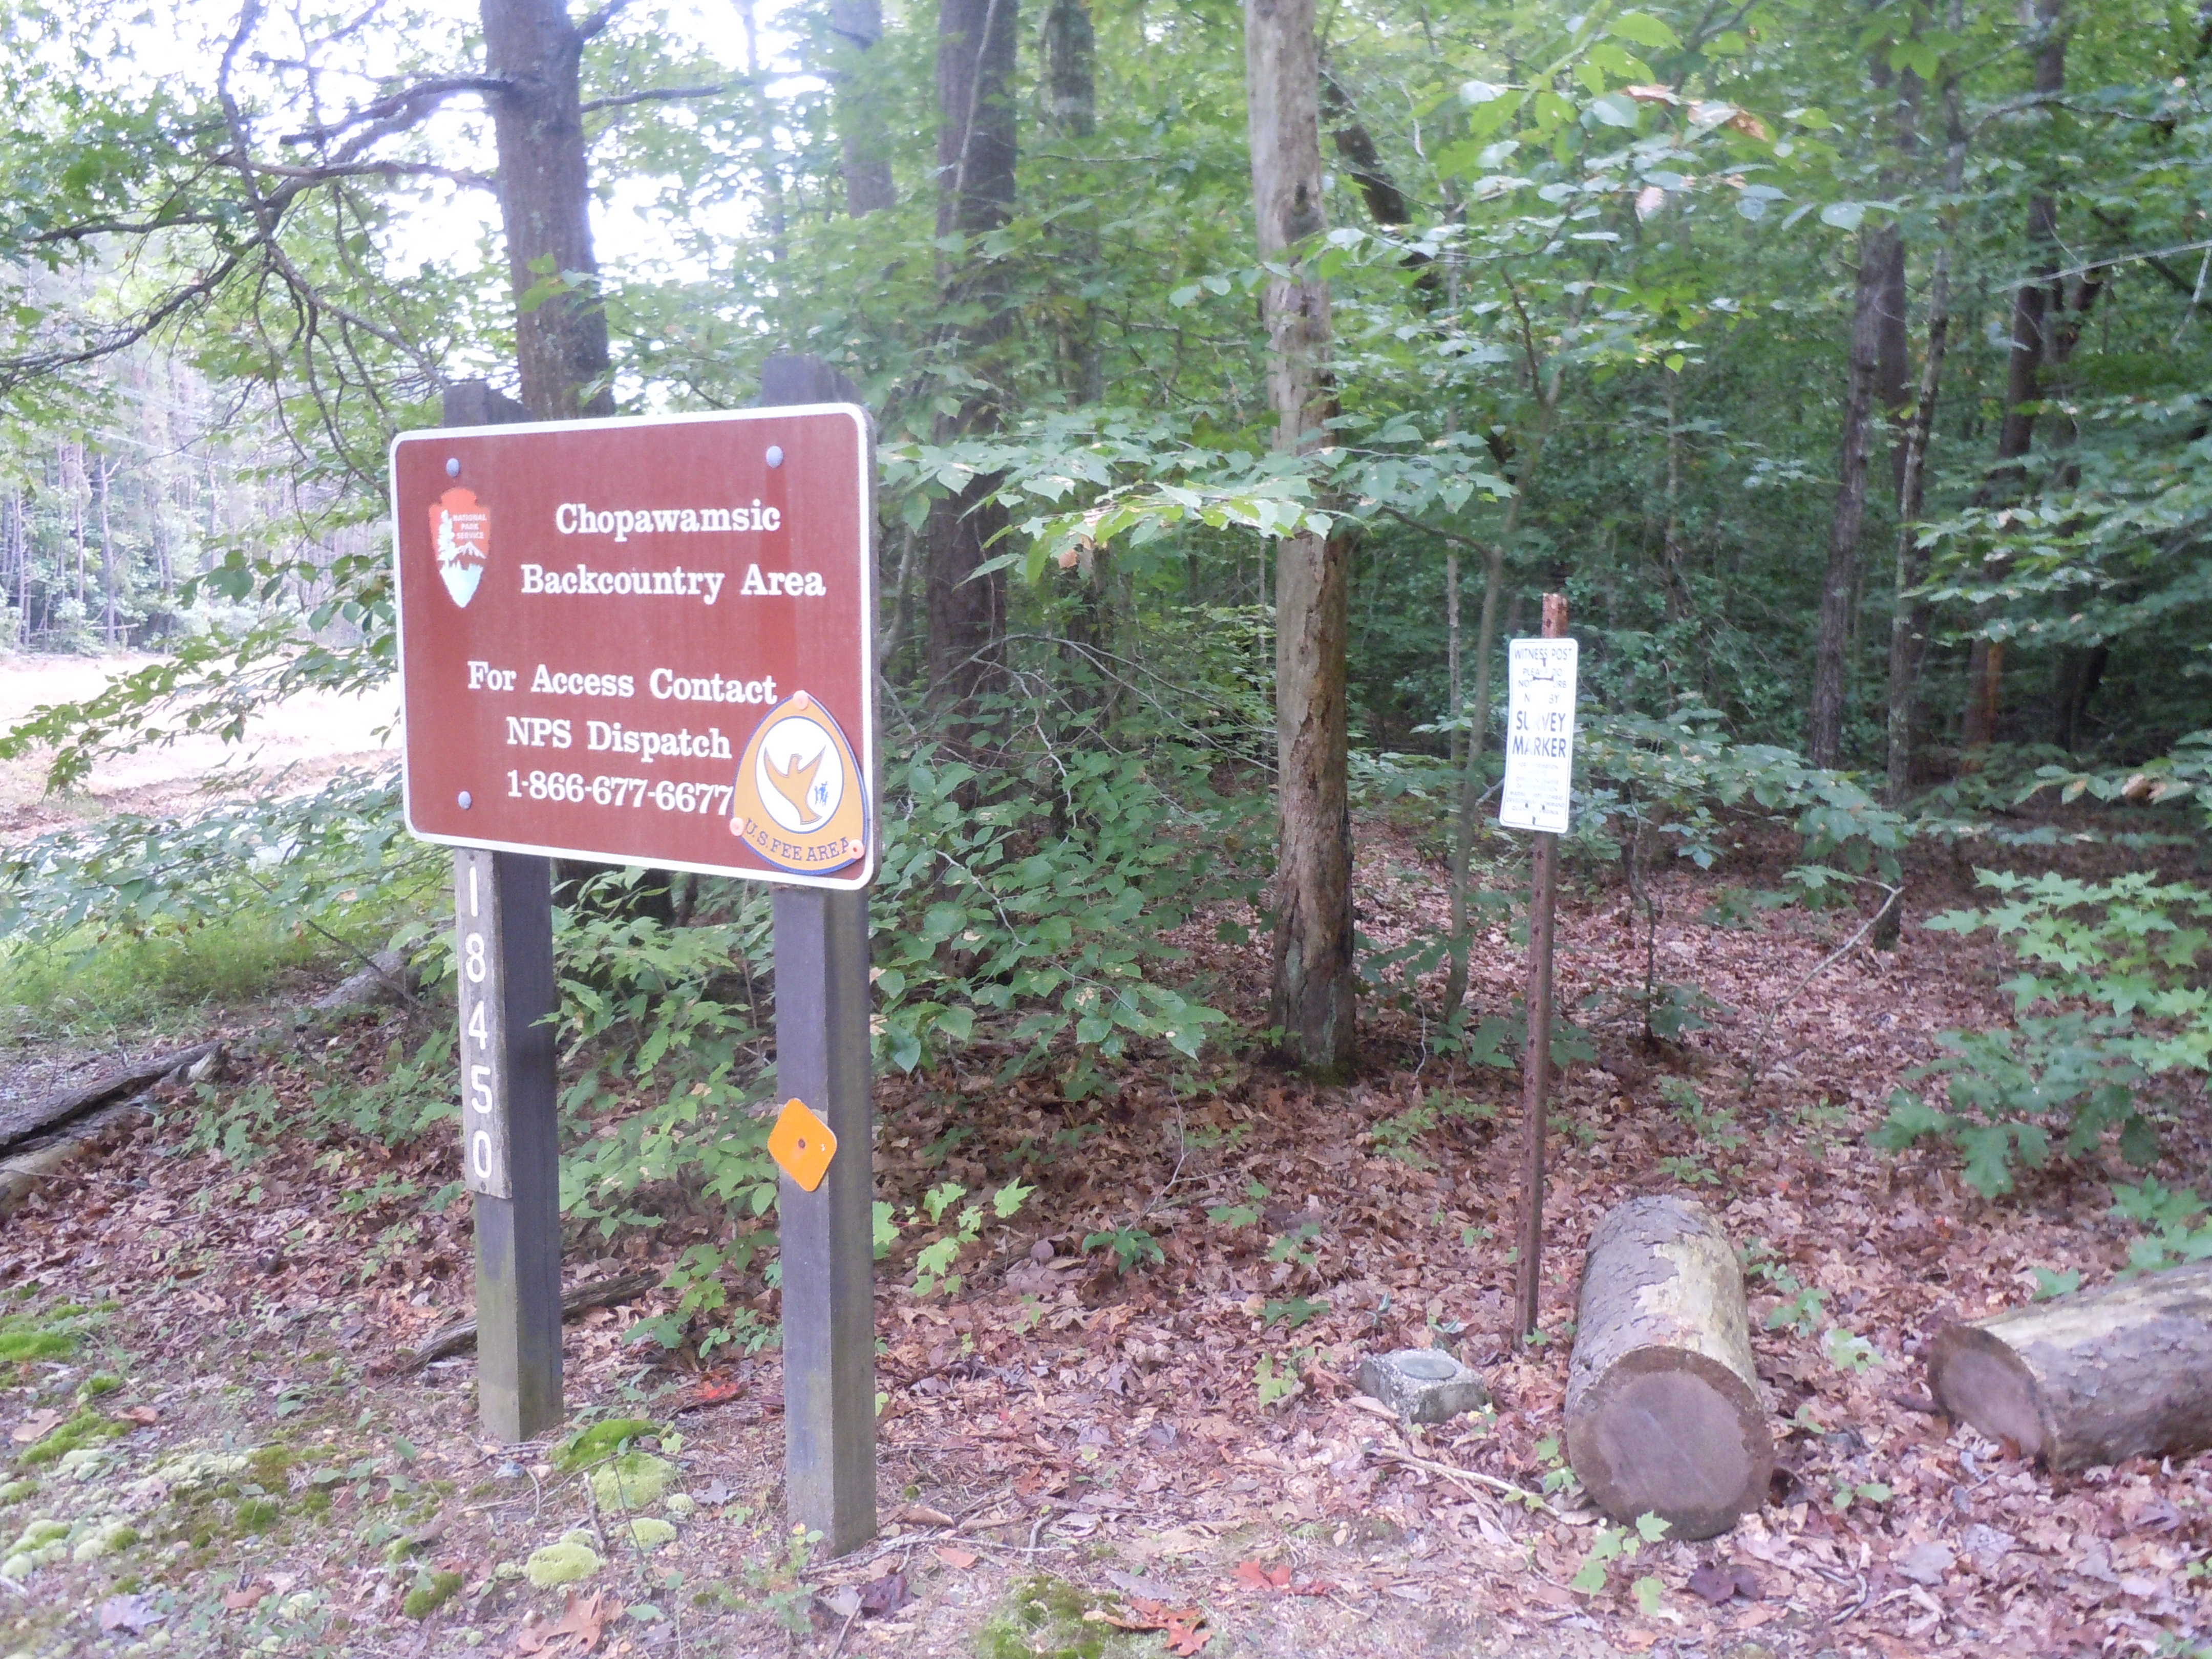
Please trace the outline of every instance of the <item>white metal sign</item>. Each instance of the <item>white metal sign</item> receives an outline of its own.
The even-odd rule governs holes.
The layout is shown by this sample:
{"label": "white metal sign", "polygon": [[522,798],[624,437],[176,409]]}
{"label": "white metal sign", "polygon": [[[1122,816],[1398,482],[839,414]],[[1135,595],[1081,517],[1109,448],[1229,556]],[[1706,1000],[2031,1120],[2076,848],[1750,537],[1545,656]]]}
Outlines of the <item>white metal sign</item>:
{"label": "white metal sign", "polygon": [[1565,833],[1569,825],[1578,659],[1577,641],[1571,638],[1522,638],[1510,641],[1508,726],[1499,821],[1504,827],[1553,833]]}

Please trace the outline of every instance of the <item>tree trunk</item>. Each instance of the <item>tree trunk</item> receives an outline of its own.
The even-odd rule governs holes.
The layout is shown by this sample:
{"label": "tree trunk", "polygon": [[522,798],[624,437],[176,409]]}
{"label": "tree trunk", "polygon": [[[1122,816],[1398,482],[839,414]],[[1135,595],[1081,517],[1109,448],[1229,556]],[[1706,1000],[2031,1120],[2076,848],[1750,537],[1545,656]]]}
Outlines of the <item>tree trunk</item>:
{"label": "tree trunk", "polygon": [[111,486],[115,464],[102,455],[94,463],[102,564],[102,580],[104,598],[104,638],[111,650],[118,643],[118,617],[116,574],[110,511]]}
{"label": "tree trunk", "polygon": [[[938,235],[965,239],[959,253],[945,256],[940,269],[948,307],[981,307],[981,319],[961,326],[957,337],[963,368],[988,382],[994,348],[1006,338],[1011,321],[1002,275],[973,246],[1010,219],[1016,197],[1017,112],[1012,95],[1018,0],[939,0],[937,80],[939,106]],[[1006,586],[1003,571],[975,577],[975,568],[1003,550],[994,544],[1007,526],[1006,509],[988,499],[1000,482],[995,476],[974,477],[957,495],[933,503],[925,530],[928,554],[925,586],[928,669],[933,684],[964,701],[996,681],[1006,612]],[[933,435],[940,445],[996,427],[1000,411],[996,395],[969,391],[957,414],[938,416]]]}
{"label": "tree trunk", "polygon": [[1044,51],[1050,125],[1057,131],[1074,137],[1090,137],[1096,130],[1096,33],[1089,0],[1050,0],[1044,27]]}
{"label": "tree trunk", "polygon": [[[1286,1053],[1300,1065],[1331,1072],[1349,1063],[1355,1032],[1351,833],[1347,781],[1347,646],[1350,533],[1340,531],[1326,538],[1309,533],[1284,538],[1278,545],[1275,589],[1279,834],[1272,1018]],[[1245,0],[1246,63],[1250,154],[1260,258],[1278,262],[1326,228],[1319,136],[1319,78],[1313,0]],[[1269,338],[1269,389],[1277,419],[1277,449],[1302,453],[1320,447],[1336,406],[1330,368],[1331,320],[1327,286],[1304,270],[1269,278],[1261,304]]]}
{"label": "tree trunk", "polygon": [[[597,274],[589,218],[590,195],[579,72],[585,36],[570,22],[562,0],[481,0],[489,71],[514,83],[490,100],[498,164],[498,192],[513,294],[517,302],[516,337],[522,403],[535,420],[552,420],[612,414],[609,341],[604,313],[592,285]],[[533,307],[522,303],[538,282],[582,279],[583,287],[551,294]]]}
{"label": "tree trunk", "polygon": [[844,64],[832,72],[848,213],[856,218],[896,205],[896,191],[880,90],[871,83],[869,57],[884,32],[881,0],[830,0],[830,28],[838,40]]}
{"label": "tree trunk", "polygon": [[1946,1411],[2058,1471],[2112,1464],[2134,1457],[2185,1457],[2212,1445],[2212,1262],[2207,1261],[1945,1329],[1937,1334],[1928,1354],[1932,1393]]}
{"label": "tree trunk", "polygon": [[1587,1248],[1565,1407],[1567,1455],[1576,1474],[1601,1510],[1626,1523],[1650,1512],[1670,1522],[1673,1538],[1694,1540],[1717,1535],[1765,1502],[1772,1464],[1771,1442],[1754,1371],[1747,1301],[1733,1245],[1707,1208],[1692,1200],[1646,1196],[1625,1202],[1598,1222]]}
{"label": "tree trunk", "polygon": [[[1927,454],[1947,347],[1949,320],[1949,248],[1938,249],[1930,289],[1926,352],[1919,389],[1903,453],[1899,525],[1895,550],[1887,724],[1887,804],[1899,808],[1910,791],[1917,682],[1929,618],[1927,601],[1906,597],[1920,582],[1923,563],[1918,546],[1918,523],[1924,504]],[[1895,917],[1900,906],[1892,906],[1888,915]]]}
{"label": "tree trunk", "polygon": [[[2037,279],[2021,283],[2014,290],[2004,404],[1994,466],[1976,494],[1977,504],[1988,505],[2018,489],[2026,474],[2022,460],[2032,447],[2042,368],[2046,354],[2045,328],[2049,292],[2060,261],[2056,198],[2039,192],[2029,200],[2026,239],[2031,261],[2037,268]],[[1968,751],[1985,747],[1996,740],[2001,708],[2004,642],[1977,637],[1970,649],[1960,745]],[[2063,0],[2035,0],[2034,91],[2053,99],[2064,91],[2066,46]]]}
{"label": "tree trunk", "polygon": [[[1939,233],[1929,290],[1926,349],[1917,394],[1904,428],[1899,485],[1899,526],[1894,553],[1892,623],[1887,679],[1886,801],[1893,810],[1901,807],[1910,790],[1919,680],[1932,608],[1925,599],[1906,599],[1921,580],[1923,563],[1918,544],[1918,522],[1924,507],[1927,465],[1948,343],[1950,319],[1950,245],[1958,224],[1954,206]],[[1955,203],[1963,187],[1967,139],[1961,108],[1960,76],[1955,71],[1947,77],[1942,92],[1946,143],[1942,179],[1945,193]],[[1878,948],[1893,948],[1900,932],[1905,906],[1902,898],[1884,913],[1875,933]],[[1950,0],[1948,25],[1954,34],[1964,27],[1964,0]]]}
{"label": "tree trunk", "polygon": [[[1838,492],[1832,517],[1826,566],[1820,599],[1807,734],[1807,756],[1817,766],[1839,765],[1847,699],[1849,659],[1861,582],[1860,541],[1869,483],[1875,422],[1878,414],[1899,440],[1910,365],[1905,347],[1905,252],[1902,231],[1893,221],[1860,232],[1840,447]],[[1908,70],[1898,84],[1893,117],[1896,158],[1883,166],[1876,188],[1884,198],[1895,194],[1902,182],[1902,163],[1916,150],[1922,80]],[[1893,79],[1885,55],[1876,54],[1869,77],[1877,92],[1888,90]],[[1904,457],[1902,441],[1893,442],[1893,488],[1902,489]]]}
{"label": "tree trunk", "polygon": [[734,0],[745,41],[746,84],[757,148],[757,161],[771,258],[778,267],[788,262],[787,218],[781,158],[775,143],[775,116],[760,64],[757,19],[753,0]]}
{"label": "tree trunk", "polygon": [[1826,568],[1820,601],[1813,688],[1807,728],[1807,757],[1817,766],[1834,768],[1839,762],[1844,706],[1846,643],[1858,573],[1858,547],[1869,483],[1872,418],[1881,368],[1881,305],[1889,265],[1902,248],[1899,234],[1893,226],[1862,232],[1846,379],[1838,497],[1832,518]]}

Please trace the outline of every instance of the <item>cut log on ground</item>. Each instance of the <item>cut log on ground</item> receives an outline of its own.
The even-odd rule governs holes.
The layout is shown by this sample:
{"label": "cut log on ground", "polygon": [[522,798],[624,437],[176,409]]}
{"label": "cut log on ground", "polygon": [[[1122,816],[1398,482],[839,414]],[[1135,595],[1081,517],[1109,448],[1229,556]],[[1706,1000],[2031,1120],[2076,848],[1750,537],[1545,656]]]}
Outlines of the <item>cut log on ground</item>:
{"label": "cut log on ground", "polygon": [[[569,1290],[562,1296],[562,1316],[563,1322],[590,1309],[609,1306],[630,1300],[661,1282],[662,1274],[648,1272],[599,1280]],[[407,1358],[393,1367],[393,1375],[403,1376],[417,1372],[434,1362],[475,1348],[478,1323],[472,1317],[449,1326],[431,1335]]]}
{"label": "cut log on ground", "polygon": [[2212,1446],[2212,1261],[2203,1261],[1946,1328],[1931,1343],[1928,1359],[1932,1393],[1946,1412],[2058,1471],[2113,1464],[2134,1456],[2184,1456]]}
{"label": "cut log on ground", "polygon": [[1669,1522],[1674,1538],[1701,1539],[1723,1532],[1765,1500],[1772,1463],[1772,1444],[1754,1373],[1746,1297],[1734,1248],[1711,1212],[1693,1200],[1645,1196],[1609,1212],[1593,1231],[1585,1259],[1565,1405],[1566,1449],[1573,1470],[1597,1507],[1625,1523],[1651,1513]]}
{"label": "cut log on ground", "polygon": [[137,1091],[171,1073],[199,1061],[219,1047],[217,1042],[210,1041],[163,1055],[132,1062],[84,1084],[0,1115],[0,1152],[14,1152],[40,1135],[48,1133],[121,1097]]}

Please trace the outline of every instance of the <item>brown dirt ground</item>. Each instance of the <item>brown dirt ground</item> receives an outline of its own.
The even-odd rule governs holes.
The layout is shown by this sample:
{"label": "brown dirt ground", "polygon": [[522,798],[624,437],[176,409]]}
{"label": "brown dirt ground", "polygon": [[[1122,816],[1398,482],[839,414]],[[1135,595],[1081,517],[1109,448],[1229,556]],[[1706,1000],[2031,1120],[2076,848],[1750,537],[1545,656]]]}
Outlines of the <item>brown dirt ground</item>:
{"label": "brown dirt ground", "polygon": [[[1723,1006],[1710,1027],[1651,1055],[1618,1000],[1643,956],[1622,893],[1593,878],[1571,880],[1562,904],[1559,1004],[1590,1031],[1599,1058],[1568,1072],[1556,1097],[1542,1346],[1517,1353],[1508,1338],[1516,1073],[1460,1068],[1425,1052],[1417,1012],[1376,1007],[1356,1083],[1321,1088],[1244,1057],[1136,1066],[1117,1097],[1072,1105],[1048,1077],[996,1086],[986,1050],[929,1074],[879,1081],[878,1189],[905,1206],[937,1181],[1004,1181],[1025,1145],[1038,1194],[981,1243],[957,1299],[917,1301],[902,1249],[880,1270],[881,1543],[850,1560],[807,1565],[817,1626],[792,1635],[763,1610],[782,1557],[781,1376],[774,1353],[698,1363],[623,1340],[655,1301],[586,1316],[566,1337],[571,1413],[672,1424],[673,1541],[648,1553],[546,1445],[503,1449],[477,1438],[469,1360],[393,1377],[392,1357],[469,1305],[468,1204],[421,1211],[453,1172],[442,1133],[398,1152],[357,1138],[291,1142],[247,1164],[188,1149],[185,1100],[0,1227],[0,1307],[100,1304],[76,1353],[0,1372],[0,1425],[19,1439],[102,1367],[123,1383],[89,1408],[123,1434],[33,1469],[0,1513],[10,1539],[41,1516],[71,1524],[68,1553],[0,1590],[0,1647],[27,1654],[577,1652],[580,1637],[553,1640],[566,1599],[515,1576],[531,1553],[580,1528],[606,1565],[583,1589],[631,1609],[606,1626],[595,1653],[756,1656],[1158,1655],[1183,1632],[1207,1655],[2014,1655],[2155,1650],[2212,1620],[2198,1563],[2212,1541],[2212,1457],[2051,1477],[1929,1411],[1915,1356],[1940,1323],[2025,1299],[2037,1267],[2078,1266],[2094,1285],[2124,1261],[2129,1229],[2106,1214],[2118,1157],[2050,1170],[2003,1205],[1981,1201],[1940,1152],[1893,1158],[1863,1145],[1890,1090],[1946,1027],[2001,1020],[2005,962],[1986,941],[1909,928],[1897,952],[1855,950],[1803,983],[1863,918],[1781,910],[1731,927],[1701,920],[1718,888],[1771,882],[1779,851],[1753,851],[1718,877],[1661,877],[1661,977],[1696,981]],[[1771,1505],[1721,1540],[1652,1546],[1593,1596],[1568,1588],[1595,1532],[1567,1486],[1532,1501],[1556,1470],[1556,1437],[1583,1241],[1613,1203],[1686,1183],[1828,1299],[1826,1318],[1873,1341],[1883,1362],[1857,1375],[1826,1358],[1820,1335],[1761,1330],[1756,1343],[1784,1466]],[[1377,1416],[1351,1389],[1362,1352],[1452,1340],[1494,1392],[1495,1413],[1422,1432]],[[410,1030],[392,1016],[303,1033],[289,1059],[210,1086],[217,1105],[265,1083],[280,1114],[334,1073],[374,1076]],[[1382,945],[1437,921],[1436,873],[1402,833],[1363,829],[1362,931]],[[718,1218],[672,1200],[654,1231],[571,1243],[572,1279],[668,1260]],[[1222,1006],[1255,1016],[1266,946],[1229,949],[1194,927],[1191,945]],[[1086,1232],[1141,1222],[1165,1258],[1123,1279],[1079,1249]],[[1686,1081],[1745,1135],[1732,1150],[1698,1141],[1659,1085]],[[1504,1014],[1518,990],[1519,955],[1500,933],[1476,967],[1475,1007]],[[829,1602],[897,1571],[913,1602],[886,1617],[842,1618]],[[1960,866],[1941,859],[1914,872],[1917,915],[1962,896]],[[2168,1180],[2205,1167],[2202,1100],[2172,1138]],[[1747,1593],[1714,1607],[1686,1586],[1705,1564],[1742,1566]],[[1328,1307],[1296,1330],[1263,1318],[1268,1301],[1304,1295]],[[455,1575],[453,1598],[418,1620],[402,1603],[439,1571]],[[1936,1541],[1954,1562],[1925,1584],[1899,1571],[1909,1551]],[[1085,1610],[1142,1624],[1140,1601],[1182,1615],[1165,1632],[1124,1633]],[[1410,1137],[1401,1115],[1426,1099],[1460,1114]],[[1264,1185],[1258,1224],[1208,1217]],[[1269,1242],[1310,1226],[1303,1261],[1270,1261]],[[119,1520],[139,1540],[70,1559]],[[1263,1407],[1261,1361],[1297,1389]],[[1628,1584],[1648,1572],[1663,1589],[1646,1614]],[[757,1276],[736,1291],[773,1310]],[[1755,1286],[1754,1326],[1778,1298]]]}

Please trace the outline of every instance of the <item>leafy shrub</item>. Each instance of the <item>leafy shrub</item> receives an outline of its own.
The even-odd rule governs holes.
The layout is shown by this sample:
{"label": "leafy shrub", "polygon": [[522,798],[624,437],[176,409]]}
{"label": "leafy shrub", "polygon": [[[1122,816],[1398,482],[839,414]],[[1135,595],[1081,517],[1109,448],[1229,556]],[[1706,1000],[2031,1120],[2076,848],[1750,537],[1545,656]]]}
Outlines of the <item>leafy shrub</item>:
{"label": "leafy shrub", "polygon": [[1936,1041],[1948,1052],[1908,1079],[1943,1078],[1949,1109],[1933,1105],[1919,1092],[1899,1090],[1874,1144],[1897,1152],[1927,1136],[1953,1142],[1964,1155],[1966,1180],[1988,1198],[2013,1189],[2014,1164],[2039,1168],[2051,1158],[2053,1120],[2063,1120],[2063,1155],[2081,1157],[2117,1129],[2123,1155],[2140,1168],[2155,1160],[2159,1139],[2148,1104],[2152,1081],[2170,1073],[2212,1071],[2212,991],[2199,967],[2212,945],[2212,890],[2185,884],[2161,884],[2154,873],[2137,872],[2094,884],[2053,873],[2034,877],[1978,870],[1978,881],[2008,898],[1990,909],[1945,912],[1925,925],[1965,935],[1988,927],[2009,944],[2027,969],[2003,987],[2015,997],[2016,1030],[1942,1032]]}

